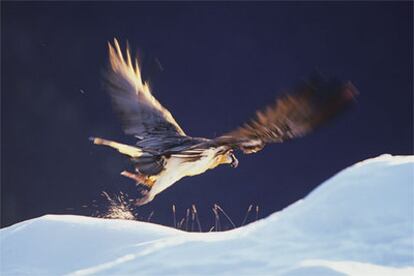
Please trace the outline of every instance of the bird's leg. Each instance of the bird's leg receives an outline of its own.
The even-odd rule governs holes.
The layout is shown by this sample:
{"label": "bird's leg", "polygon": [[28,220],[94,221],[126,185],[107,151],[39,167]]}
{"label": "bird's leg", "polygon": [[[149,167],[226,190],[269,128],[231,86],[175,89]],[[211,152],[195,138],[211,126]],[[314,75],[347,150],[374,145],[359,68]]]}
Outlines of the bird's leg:
{"label": "bird's leg", "polygon": [[148,194],[144,194],[143,197],[140,198],[135,200],[134,205],[139,206],[141,206],[148,203],[148,202],[152,201],[153,197],[154,196],[150,196],[150,194],[146,193]]}
{"label": "bird's leg", "polygon": [[137,182],[144,182],[145,180],[142,175],[140,175],[128,172],[129,171],[123,171],[122,170],[121,175],[127,177],[136,181]]}
{"label": "bird's leg", "polygon": [[151,176],[147,176],[140,173],[139,172],[135,173],[131,173],[127,171],[124,171],[120,174],[126,177],[130,178],[137,182],[137,186],[138,190],[142,197],[136,200],[134,204],[138,206],[144,205],[145,204],[151,201],[153,198],[149,192],[156,181],[151,178]]}
{"label": "bird's leg", "polygon": [[127,171],[123,171],[122,173],[121,171],[121,175],[129,178],[134,180],[138,183],[140,183],[144,185],[148,188],[148,191],[153,186],[155,182],[150,176],[144,175],[138,172],[136,173],[131,173]]}

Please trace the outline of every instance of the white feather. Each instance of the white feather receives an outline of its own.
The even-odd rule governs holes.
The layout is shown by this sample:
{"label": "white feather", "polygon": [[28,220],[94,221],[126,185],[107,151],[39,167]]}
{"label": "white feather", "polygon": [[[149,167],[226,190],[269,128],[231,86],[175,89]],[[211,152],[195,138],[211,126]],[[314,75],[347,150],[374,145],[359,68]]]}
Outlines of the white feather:
{"label": "white feather", "polygon": [[211,148],[204,151],[204,157],[194,162],[185,162],[183,158],[177,157],[173,155],[168,160],[164,170],[161,174],[152,188],[151,192],[155,195],[161,192],[182,178],[186,176],[191,176],[201,174],[212,167],[215,163],[215,157],[220,148]]}

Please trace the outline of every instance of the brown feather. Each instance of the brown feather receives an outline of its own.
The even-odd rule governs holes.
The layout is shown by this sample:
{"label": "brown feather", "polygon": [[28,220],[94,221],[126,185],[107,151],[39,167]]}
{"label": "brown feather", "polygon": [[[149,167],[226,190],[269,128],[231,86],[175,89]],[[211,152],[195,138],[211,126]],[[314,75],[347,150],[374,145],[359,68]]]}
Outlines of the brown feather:
{"label": "brown feather", "polygon": [[358,93],[355,87],[349,82],[342,82],[332,79],[326,79],[319,74],[313,76],[307,81],[302,83],[297,86],[288,94],[278,99],[275,104],[268,106],[265,110],[257,112],[254,119],[235,130],[215,139],[215,142],[221,145],[227,144],[240,149],[246,153],[251,153],[256,152],[262,149],[266,143],[281,142],[294,138],[303,136],[310,132],[314,129],[340,113],[349,105]]}

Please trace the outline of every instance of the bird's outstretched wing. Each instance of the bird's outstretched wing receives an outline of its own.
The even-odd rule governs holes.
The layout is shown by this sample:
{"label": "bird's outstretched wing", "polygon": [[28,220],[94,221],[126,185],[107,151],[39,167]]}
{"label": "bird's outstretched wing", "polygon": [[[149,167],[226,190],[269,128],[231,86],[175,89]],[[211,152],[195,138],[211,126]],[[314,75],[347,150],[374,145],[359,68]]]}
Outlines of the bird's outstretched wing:
{"label": "bird's outstretched wing", "polygon": [[126,50],[126,56],[124,57],[118,42],[115,38],[113,45],[108,42],[110,64],[107,76],[108,88],[115,110],[119,115],[121,119],[125,133],[136,136],[138,138],[144,138],[157,136],[162,137],[166,136],[170,137],[175,136],[185,136],[185,133],[177,123],[169,111],[160,104],[157,99],[153,96],[147,83],[142,81],[139,65],[137,59],[132,60],[128,46]]}
{"label": "bird's outstretched wing", "polygon": [[235,130],[215,139],[215,142],[220,145],[228,145],[234,148],[239,148],[245,153],[253,153],[262,149],[266,143],[281,142],[294,138],[303,136],[339,113],[345,109],[353,100],[358,93],[355,87],[349,82],[344,82],[334,79],[327,79],[318,73],[314,73],[307,81],[302,82],[284,96],[276,100],[276,103],[257,113],[254,119]]}

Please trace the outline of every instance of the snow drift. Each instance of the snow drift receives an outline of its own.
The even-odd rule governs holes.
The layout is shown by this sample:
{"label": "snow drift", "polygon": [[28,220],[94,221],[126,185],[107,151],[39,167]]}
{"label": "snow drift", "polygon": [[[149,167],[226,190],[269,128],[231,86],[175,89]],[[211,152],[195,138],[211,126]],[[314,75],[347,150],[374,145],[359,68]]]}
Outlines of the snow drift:
{"label": "snow drift", "polygon": [[304,199],[267,218],[231,231],[214,233],[189,233],[162,226],[144,222],[102,219],[67,215],[48,215],[16,224],[0,230],[1,262],[0,275],[58,275],[65,274],[78,275],[97,274],[112,275],[145,274],[168,275],[203,275],[220,274],[237,275],[241,274],[266,275],[414,275],[414,190],[414,156],[382,156],[358,163],[346,169],[322,184]]}

